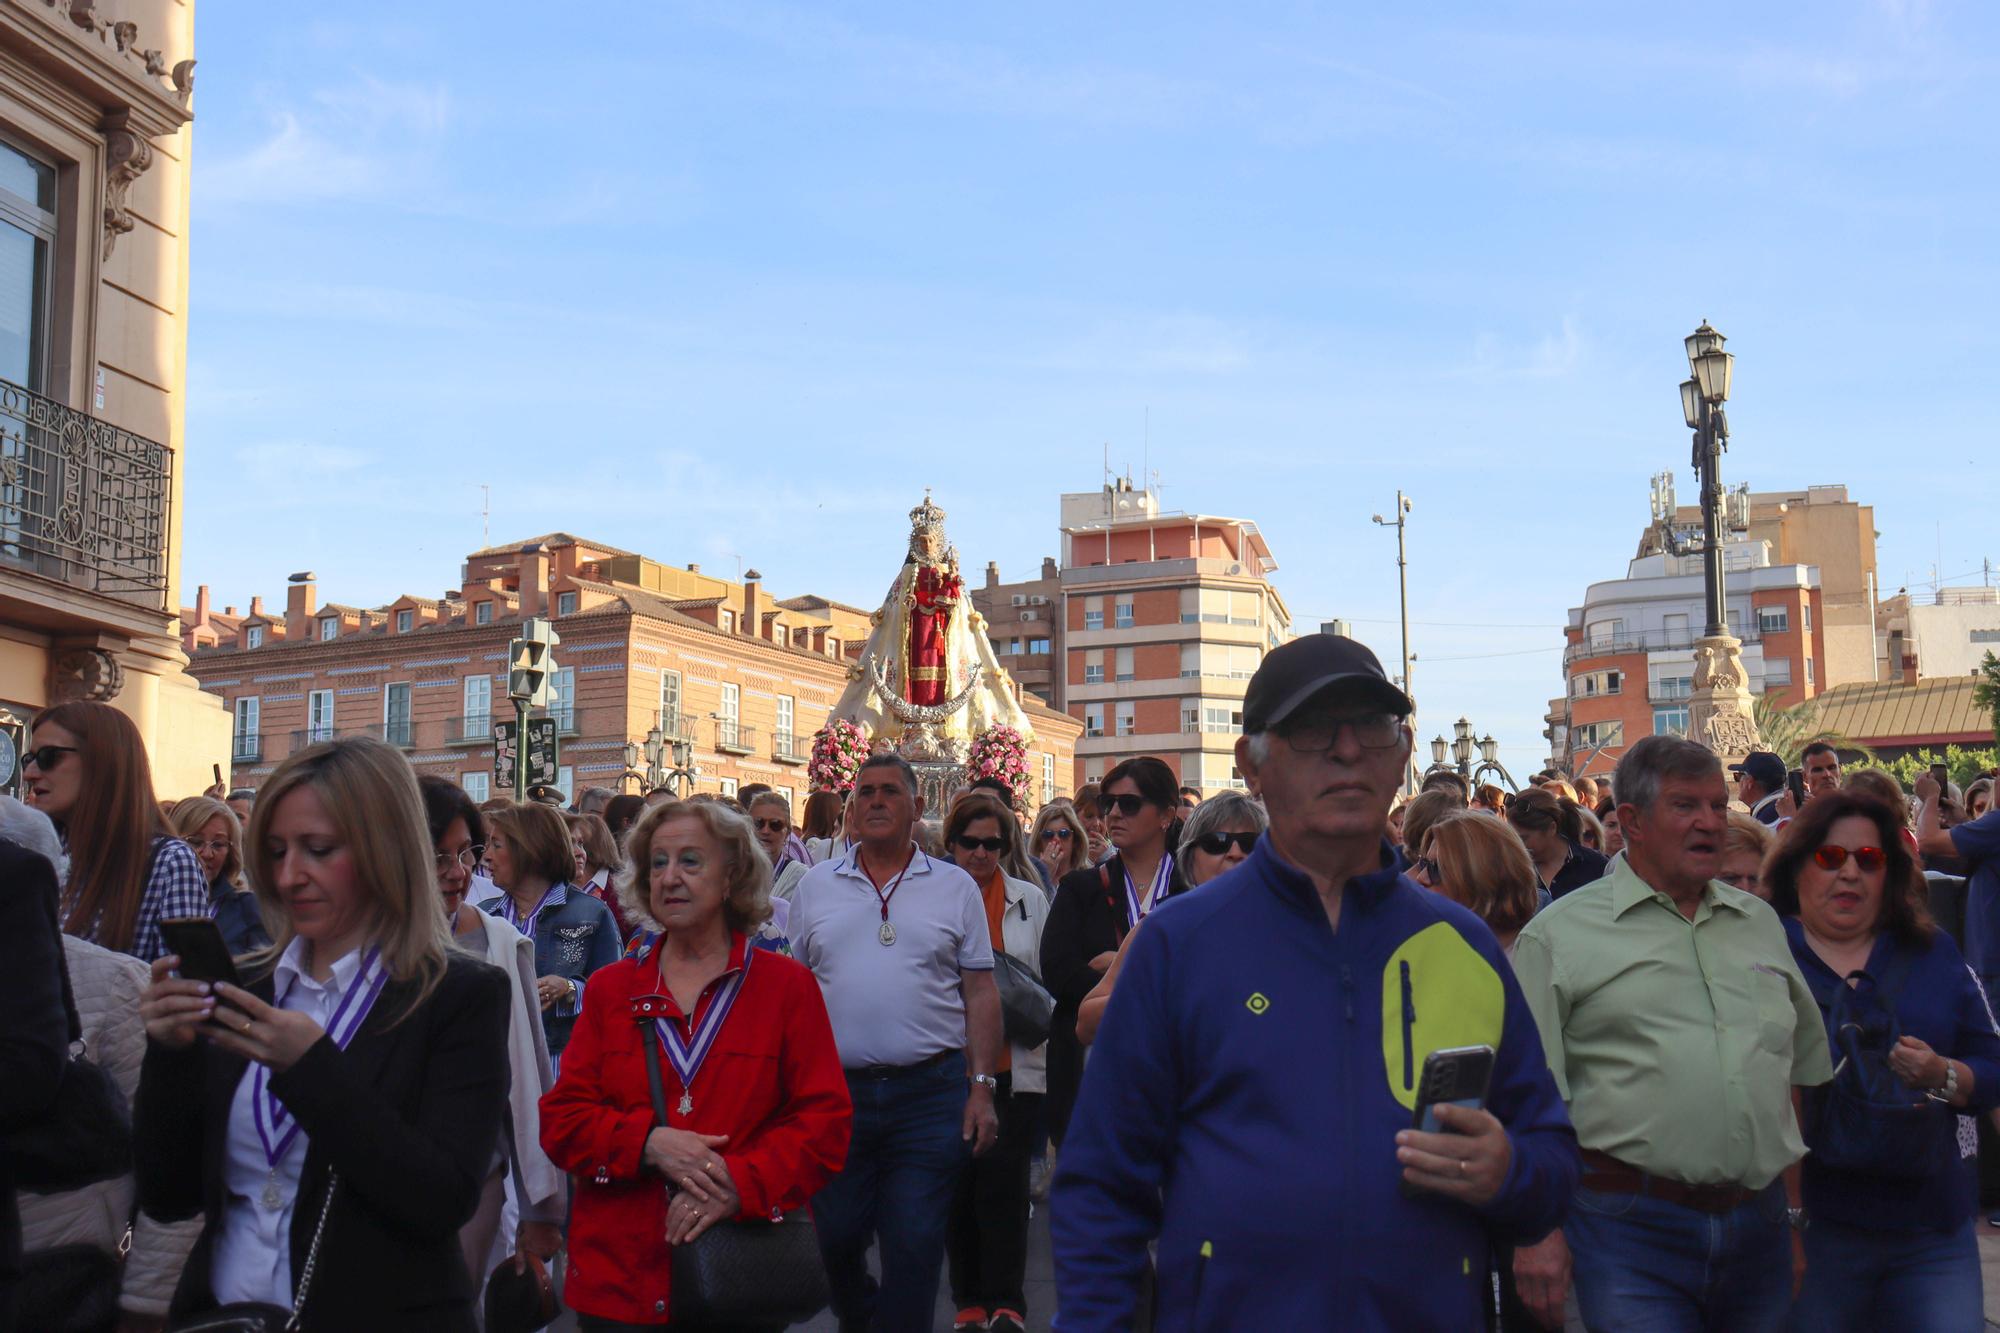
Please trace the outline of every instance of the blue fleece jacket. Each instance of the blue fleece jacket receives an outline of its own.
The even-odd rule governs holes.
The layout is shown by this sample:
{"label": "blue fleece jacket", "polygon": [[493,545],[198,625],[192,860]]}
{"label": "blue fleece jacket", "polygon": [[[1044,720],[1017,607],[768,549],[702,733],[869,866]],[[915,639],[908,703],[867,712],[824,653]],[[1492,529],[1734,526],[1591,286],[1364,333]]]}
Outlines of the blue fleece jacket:
{"label": "blue fleece jacket", "polygon": [[[1347,883],[1336,933],[1309,878],[1276,855],[1267,836],[1239,868],[1156,909],[1133,941],[1091,1055],[1055,1183],[1051,1214],[1061,1333],[1128,1329],[1150,1239],[1158,1238],[1157,1331],[1327,1328],[1401,1330],[1478,1328],[1489,1301],[1487,1239],[1535,1240],[1560,1222],[1580,1169],[1576,1141],[1524,1000],[1493,934],[1473,914],[1401,877],[1386,843],[1382,870]],[[1410,1125],[1423,1058],[1431,1049],[1488,1044],[1498,1053],[1487,1105],[1508,1129],[1514,1158],[1500,1194],[1480,1211],[1430,1194],[1411,1199],[1400,1193],[1394,1134]]]}

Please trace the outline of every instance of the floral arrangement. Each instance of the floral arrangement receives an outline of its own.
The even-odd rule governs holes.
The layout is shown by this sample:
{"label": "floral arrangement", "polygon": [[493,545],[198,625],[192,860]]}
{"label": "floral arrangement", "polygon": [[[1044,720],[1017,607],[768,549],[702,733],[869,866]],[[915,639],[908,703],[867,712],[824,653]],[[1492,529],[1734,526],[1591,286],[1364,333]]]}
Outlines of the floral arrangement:
{"label": "floral arrangement", "polygon": [[1017,799],[1026,794],[1028,785],[1027,744],[1021,733],[1010,726],[996,725],[983,732],[973,741],[967,764],[967,781],[985,777],[997,778],[1016,794]]}
{"label": "floral arrangement", "polygon": [[850,720],[834,719],[814,735],[807,772],[815,790],[847,791],[851,788],[861,765],[870,752],[867,736],[860,726]]}

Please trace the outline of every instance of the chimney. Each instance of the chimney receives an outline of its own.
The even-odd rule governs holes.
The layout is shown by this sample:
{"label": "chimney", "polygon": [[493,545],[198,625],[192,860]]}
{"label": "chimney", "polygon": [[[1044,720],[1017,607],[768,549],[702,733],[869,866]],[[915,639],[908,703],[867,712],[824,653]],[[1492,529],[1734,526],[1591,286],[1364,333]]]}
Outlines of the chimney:
{"label": "chimney", "polygon": [[1041,578],[1045,580],[1053,580],[1059,578],[1060,572],[1056,559],[1052,557],[1044,557],[1042,564]]}
{"label": "chimney", "polygon": [[985,587],[989,589],[997,587],[1000,582],[1000,573],[997,561],[989,561],[986,567],[985,582]]}
{"label": "chimney", "polygon": [[264,615],[263,605],[261,596],[253,595],[249,608],[249,616],[260,616]]}
{"label": "chimney", "polygon": [[762,575],[757,569],[750,569],[744,574],[743,610],[739,620],[739,628],[744,634],[754,637],[764,637],[763,622],[758,609],[758,600]]}
{"label": "chimney", "polygon": [[1914,685],[1918,683],[1919,676],[1917,655],[1906,653],[1902,659],[1903,684]]}
{"label": "chimney", "polygon": [[237,613],[235,605],[227,605],[224,610],[224,614],[229,617],[235,617]]}
{"label": "chimney", "polygon": [[699,575],[701,572],[701,564],[690,562],[687,566],[688,572]]}
{"label": "chimney", "polygon": [[205,625],[209,622],[210,612],[209,589],[207,585],[199,585],[195,605],[195,613],[194,620],[197,625]]}
{"label": "chimney", "polygon": [[551,563],[548,549],[544,543],[523,547],[519,584],[521,616],[524,620],[542,615],[547,604]]}
{"label": "chimney", "polygon": [[315,576],[310,570],[290,575],[285,620],[286,638],[304,642],[310,638],[309,621],[317,607]]}

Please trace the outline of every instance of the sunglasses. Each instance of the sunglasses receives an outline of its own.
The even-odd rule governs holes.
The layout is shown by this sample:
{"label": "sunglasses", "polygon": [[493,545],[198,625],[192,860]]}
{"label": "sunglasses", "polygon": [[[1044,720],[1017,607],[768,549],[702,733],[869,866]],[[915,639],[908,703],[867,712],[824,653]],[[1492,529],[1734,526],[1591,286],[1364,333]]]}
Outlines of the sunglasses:
{"label": "sunglasses", "polygon": [[1436,859],[1426,856],[1421,856],[1412,861],[1412,871],[1420,873],[1428,881],[1435,883],[1440,880],[1440,868]]}
{"label": "sunglasses", "polygon": [[1073,831],[1067,826],[1055,826],[1044,831],[1042,837],[1044,841],[1052,839],[1063,841],[1068,841],[1073,837]]}
{"label": "sunglasses", "polygon": [[77,747],[62,746],[49,744],[24,752],[22,756],[24,763],[31,763],[39,770],[45,773],[53,769],[60,761],[60,755],[78,753]]}
{"label": "sunglasses", "polygon": [[955,840],[957,847],[968,852],[980,850],[998,853],[1006,847],[1006,840],[1002,837],[977,838],[962,833]]}
{"label": "sunglasses", "polygon": [[1102,799],[1105,806],[1114,807],[1126,817],[1136,816],[1148,803],[1145,798],[1136,794],[1127,793],[1116,795],[1105,795]]}
{"label": "sunglasses", "polygon": [[1834,844],[1827,844],[1816,849],[1812,854],[1814,862],[1823,869],[1830,871],[1838,871],[1844,866],[1851,855],[1860,871],[1871,873],[1882,868],[1886,861],[1886,854],[1883,849],[1875,847],[1863,847],[1850,850],[1846,847]]}
{"label": "sunglasses", "polygon": [[1312,718],[1280,728],[1280,734],[1294,752],[1305,754],[1327,753],[1334,747],[1343,728],[1351,729],[1357,743],[1365,749],[1382,749],[1394,746],[1401,738],[1403,721],[1401,717],[1388,713],[1364,713]]}
{"label": "sunglasses", "polygon": [[1203,834],[1194,840],[1193,845],[1199,850],[1212,856],[1223,856],[1233,846],[1247,855],[1253,848],[1259,836],[1255,831],[1232,832],[1219,830]]}
{"label": "sunglasses", "polygon": [[790,826],[788,819],[754,819],[754,823],[758,832],[780,832],[788,830]]}

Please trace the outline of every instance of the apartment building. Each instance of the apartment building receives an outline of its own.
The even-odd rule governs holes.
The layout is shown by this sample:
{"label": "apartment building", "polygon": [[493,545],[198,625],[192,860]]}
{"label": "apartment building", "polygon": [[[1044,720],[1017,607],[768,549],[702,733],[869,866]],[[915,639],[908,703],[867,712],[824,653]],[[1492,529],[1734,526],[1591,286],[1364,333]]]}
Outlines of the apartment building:
{"label": "apartment building", "polygon": [[987,563],[984,586],[970,590],[970,598],[983,619],[998,662],[1022,688],[1053,709],[1063,710],[1065,679],[1063,649],[1065,627],[1060,570],[1055,559],[1044,557],[1039,578],[1015,583],[1001,583],[998,562]]}
{"label": "apartment building", "polygon": [[120,0],[115,4],[0,3],[0,761],[0,792],[18,791],[18,750],[32,714],[50,704],[78,698],[107,702],[132,718],[144,739],[160,794],[200,790],[228,749],[228,718],[189,678],[176,624],[182,519],[193,9],[185,0]]}
{"label": "apartment building", "polygon": [[[868,612],[819,597],[773,599],[754,572],[730,581],[560,532],[471,553],[457,585],[435,598],[409,594],[373,609],[318,601],[314,575],[295,575],[281,615],[254,598],[246,615],[212,613],[204,590],[186,614],[195,676],[226,704],[234,723],[233,780],[253,786],[291,751],[332,736],[370,733],[406,750],[418,770],[452,778],[478,799],[492,791],[492,723],[512,714],[506,695],[506,649],[526,618],[548,617],[561,637],[549,715],[557,720],[564,792],[593,784],[634,791],[639,777],[626,771],[622,750],[657,725],[667,739],[688,742],[699,775],[694,789],[732,794],[743,784],[761,782],[802,800],[811,740],[845,687],[870,627]],[[1030,703],[1037,739],[1030,771],[1071,771],[1076,726],[1067,716]]]}
{"label": "apartment building", "polygon": [[1920,598],[1903,591],[1881,601],[1877,609],[1877,628],[1883,654],[1878,673],[1881,680],[1894,681],[1911,672],[1926,678],[1967,677],[1978,670],[1987,653],[2000,654],[2000,587],[1941,588]]}
{"label": "apartment building", "polygon": [[1084,730],[1076,744],[1075,781],[1095,782],[1117,761],[1138,754],[1158,755],[1174,767],[1183,783],[1211,791],[1243,784],[1232,757],[1248,682],[1267,651],[1290,638],[1290,612],[1269,577],[1278,567],[1262,534],[1252,520],[1160,510],[1156,494],[1122,479],[1094,492],[1066,494],[1061,498],[1062,702]]}

